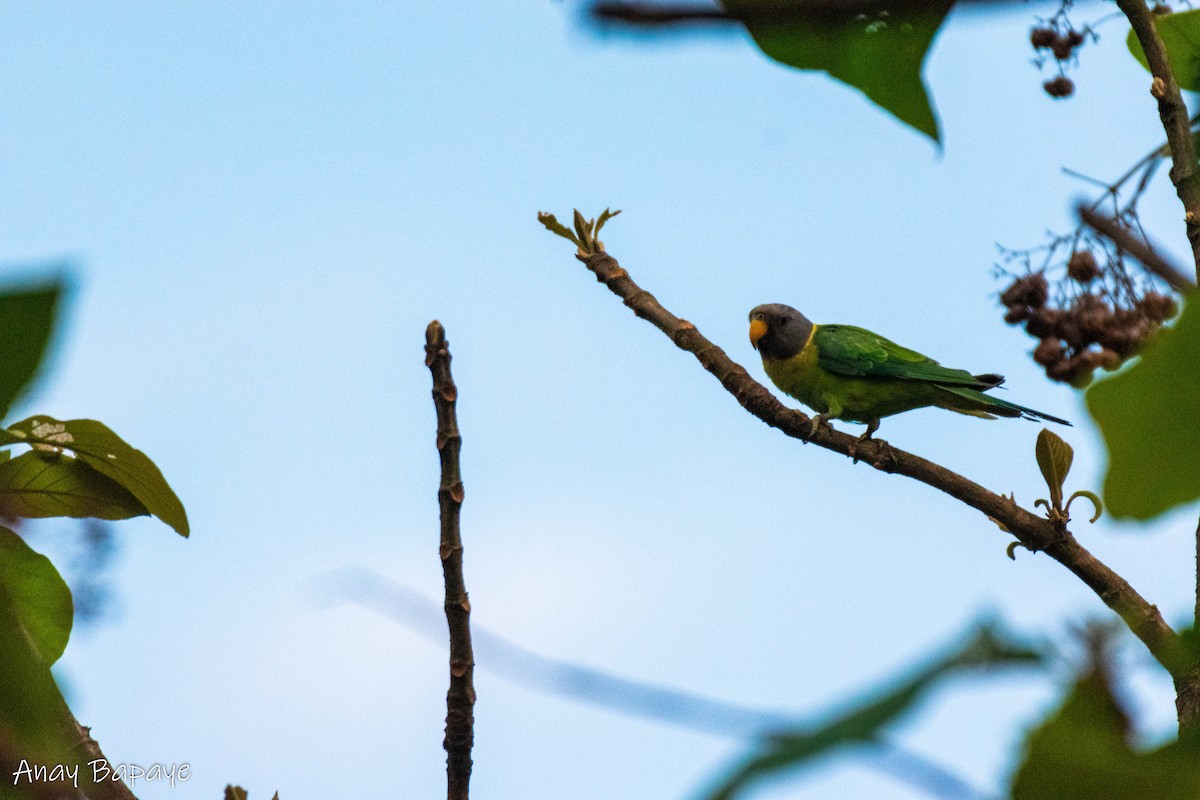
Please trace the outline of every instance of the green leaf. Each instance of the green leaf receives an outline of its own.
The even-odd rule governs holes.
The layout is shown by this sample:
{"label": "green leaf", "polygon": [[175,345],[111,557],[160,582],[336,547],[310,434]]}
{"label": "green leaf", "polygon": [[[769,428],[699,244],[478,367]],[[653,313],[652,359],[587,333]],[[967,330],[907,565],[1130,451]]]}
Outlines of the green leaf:
{"label": "green leaf", "polygon": [[572,231],[560,223],[553,214],[546,212],[538,212],[537,218],[547,229],[556,234],[571,241],[578,247],[582,247],[582,244]]}
{"label": "green leaf", "polygon": [[[926,3],[897,2],[895,8],[864,15],[851,3],[845,4],[845,10],[834,12],[821,9],[802,22],[747,21],[747,29],[765,55],[786,65],[805,70],[818,70],[862,92],[874,103],[905,123],[940,143],[939,124],[922,77],[923,62],[940,27],[955,0],[930,0]],[[723,6],[732,14],[752,13],[757,3],[753,0],[724,0]]]}
{"label": "green leaf", "polygon": [[[1200,8],[1154,17],[1157,30],[1164,44],[1172,71],[1181,89],[1200,92]],[[1140,44],[1132,28],[1127,35],[1127,48],[1143,67],[1149,71],[1150,67]]]}
{"label": "green leaf", "polygon": [[608,207],[599,217],[596,223],[595,230],[595,235],[598,236],[605,223],[610,219],[621,213],[622,210],[612,211]]}
{"label": "green leaf", "polygon": [[579,211],[575,208],[574,213],[574,227],[580,241],[586,245],[590,242],[591,236],[591,222],[585,219]]}
{"label": "green leaf", "polygon": [[66,450],[73,452],[83,463],[123,487],[152,514],[186,537],[189,533],[189,525],[184,507],[155,464],[142,452],[130,446],[102,423],[92,420],[72,420],[64,422],[45,416],[34,416],[0,431],[0,444],[28,443],[39,451],[53,454]]}
{"label": "green leaf", "polygon": [[1160,331],[1144,350],[1138,362],[1120,374],[1096,383],[1086,394],[1087,409],[1101,430],[1109,455],[1103,493],[1106,509],[1116,517],[1146,519],[1200,497],[1200,374],[1200,295],[1194,291],[1174,326]]}
{"label": "green leaf", "polygon": [[148,514],[146,507],[126,489],[78,459],[64,455],[34,451],[0,462],[0,517],[12,518],[71,517],[77,518],[90,517],[111,520],[125,519]]}
{"label": "green leaf", "polygon": [[0,602],[7,601],[17,622],[35,648],[42,661],[47,667],[57,661],[64,651],[70,635],[73,621],[73,603],[70,591],[50,560],[30,548],[21,537],[7,528],[0,527]]}
{"label": "green leaf", "polygon": [[1063,487],[1073,461],[1073,449],[1059,436],[1047,429],[1043,428],[1036,439],[1035,452],[1037,462],[1051,494],[1051,504],[1054,509],[1062,509]]}
{"label": "green leaf", "polygon": [[13,403],[24,393],[35,378],[45,353],[54,325],[61,295],[65,292],[62,278],[46,282],[11,288],[0,292],[0,399],[0,418],[4,417]]}
{"label": "green leaf", "polygon": [[1162,800],[1194,800],[1200,796],[1200,754],[1192,745],[1175,742],[1151,752],[1136,752],[1129,746],[1130,726],[1128,717],[1114,696],[1106,669],[1090,669],[1075,682],[1062,705],[1048,720],[1030,734],[1026,742],[1024,758],[1014,778],[1012,795],[1013,800]]}
{"label": "green leaf", "polygon": [[993,627],[985,626],[950,652],[885,689],[876,692],[855,708],[810,728],[776,732],[762,741],[757,752],[751,754],[742,764],[735,766],[707,796],[713,800],[730,800],[759,780],[811,764],[815,759],[838,747],[873,743],[884,727],[914,706],[924,693],[949,674],[967,668],[1026,665],[1040,663],[1043,655]]}

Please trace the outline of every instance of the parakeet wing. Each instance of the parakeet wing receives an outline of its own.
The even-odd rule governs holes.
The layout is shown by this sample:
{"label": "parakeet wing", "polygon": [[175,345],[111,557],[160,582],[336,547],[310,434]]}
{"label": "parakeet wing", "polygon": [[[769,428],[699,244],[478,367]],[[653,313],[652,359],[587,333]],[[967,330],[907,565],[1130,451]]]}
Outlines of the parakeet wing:
{"label": "parakeet wing", "polygon": [[817,350],[819,366],[829,371],[846,375],[884,377],[976,388],[989,388],[995,384],[982,381],[964,370],[944,367],[926,356],[903,347],[869,330],[847,325],[820,325],[815,332],[813,343]]}

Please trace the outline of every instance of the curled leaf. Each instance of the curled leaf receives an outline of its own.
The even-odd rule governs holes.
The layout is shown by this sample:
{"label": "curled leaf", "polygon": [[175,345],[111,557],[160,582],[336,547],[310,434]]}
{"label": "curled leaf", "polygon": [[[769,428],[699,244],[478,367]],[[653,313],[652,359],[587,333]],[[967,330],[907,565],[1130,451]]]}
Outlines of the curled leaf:
{"label": "curled leaf", "polygon": [[1089,522],[1094,523],[1099,519],[1103,512],[1103,507],[1100,499],[1095,493],[1085,490],[1078,490],[1071,495],[1066,502],[1065,510],[1069,512],[1071,504],[1077,497],[1083,497],[1092,502],[1095,511],[1094,516],[1090,518]]}
{"label": "curled leaf", "polygon": [[1047,429],[1043,429],[1039,434],[1035,448],[1035,454],[1039,467],[1050,490],[1052,507],[1061,510],[1063,495],[1063,485],[1071,467],[1073,459],[1073,450],[1063,439]]}

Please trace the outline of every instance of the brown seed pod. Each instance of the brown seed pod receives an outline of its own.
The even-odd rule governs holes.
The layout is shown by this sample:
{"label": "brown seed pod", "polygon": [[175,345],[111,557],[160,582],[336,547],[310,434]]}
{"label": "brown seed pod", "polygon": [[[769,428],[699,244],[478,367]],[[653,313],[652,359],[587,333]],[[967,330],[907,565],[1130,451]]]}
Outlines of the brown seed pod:
{"label": "brown seed pod", "polygon": [[1071,359],[1063,359],[1055,363],[1047,366],[1046,371],[1047,376],[1052,380],[1063,382],[1069,381],[1073,373],[1077,368],[1075,362]]}
{"label": "brown seed pod", "polygon": [[1082,284],[1086,284],[1093,280],[1101,274],[1101,270],[1093,253],[1088,250],[1080,250],[1072,253],[1068,261],[1067,270],[1071,278]]}
{"label": "brown seed pod", "polygon": [[1086,348],[1089,343],[1083,335],[1079,321],[1072,312],[1063,312],[1053,330],[1065,343],[1067,347],[1073,350],[1081,350]]}
{"label": "brown seed pod", "polygon": [[1160,323],[1171,318],[1177,313],[1178,307],[1176,301],[1172,298],[1156,291],[1150,291],[1137,302],[1137,307],[1150,320]]}
{"label": "brown seed pod", "polygon": [[1112,324],[1112,313],[1106,310],[1092,309],[1077,315],[1078,323],[1081,337],[1089,344],[1099,341]]}
{"label": "brown seed pod", "polygon": [[1071,96],[1074,92],[1074,85],[1073,81],[1065,76],[1059,76],[1051,81],[1046,81],[1043,85],[1044,90],[1052,97],[1058,99]]}
{"label": "brown seed pod", "polygon": [[1097,365],[1095,359],[1097,355],[1094,351],[1084,351],[1080,352],[1061,363],[1060,367],[1056,368],[1061,373],[1062,377],[1058,379],[1068,383],[1076,388],[1084,388],[1091,383],[1093,373]]}
{"label": "brown seed pod", "polygon": [[1036,27],[1030,30],[1030,42],[1033,47],[1039,49],[1050,48],[1059,37],[1053,28],[1045,27]]}
{"label": "brown seed pod", "polygon": [[1126,358],[1134,352],[1139,342],[1135,337],[1131,336],[1128,330],[1124,328],[1109,328],[1098,341],[1104,349],[1114,352],[1121,358]]}
{"label": "brown seed pod", "polygon": [[1016,305],[1025,305],[1034,308],[1040,308],[1045,305],[1048,295],[1048,284],[1044,275],[1039,272],[1029,274],[1016,279],[1001,295],[1001,303],[1009,307]]}
{"label": "brown seed pod", "polygon": [[1060,37],[1056,37],[1055,41],[1051,44],[1050,48],[1055,58],[1060,61],[1064,61],[1068,59],[1073,55],[1074,47],[1068,39]]}
{"label": "brown seed pod", "polygon": [[1098,352],[1096,360],[1099,367],[1107,371],[1113,371],[1121,366],[1123,359],[1116,352],[1108,348],[1104,348]]}
{"label": "brown seed pod", "polygon": [[1056,336],[1063,314],[1062,310],[1042,308],[1031,313],[1026,324],[1026,330],[1032,337],[1043,338]]}
{"label": "brown seed pod", "polygon": [[1112,309],[1107,299],[1100,295],[1089,292],[1079,295],[1073,302],[1072,307],[1082,314],[1093,311],[1104,311],[1112,314]]}
{"label": "brown seed pod", "polygon": [[1080,369],[1073,373],[1068,379],[1068,383],[1074,388],[1082,390],[1087,388],[1093,382],[1094,376],[1094,368],[1088,367],[1089,368]]}
{"label": "brown seed pod", "polygon": [[1057,363],[1063,359],[1064,351],[1061,341],[1053,337],[1048,337],[1042,339],[1033,352],[1032,356],[1035,362],[1045,367],[1049,367]]}
{"label": "brown seed pod", "polygon": [[1065,39],[1072,47],[1078,47],[1084,43],[1085,39],[1084,34],[1077,30],[1073,29],[1067,32]]}
{"label": "brown seed pod", "polygon": [[1004,316],[1004,321],[1009,324],[1017,324],[1023,321],[1029,317],[1031,310],[1028,306],[1020,305],[1015,305],[1010,307]]}

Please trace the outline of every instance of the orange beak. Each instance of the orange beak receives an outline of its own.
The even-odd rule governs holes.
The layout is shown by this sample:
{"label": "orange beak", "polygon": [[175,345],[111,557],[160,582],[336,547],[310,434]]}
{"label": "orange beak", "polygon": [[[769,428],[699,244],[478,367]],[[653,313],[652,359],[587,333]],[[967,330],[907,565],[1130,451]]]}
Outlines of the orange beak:
{"label": "orange beak", "polygon": [[758,342],[767,331],[768,327],[766,323],[759,319],[755,319],[750,322],[749,335],[750,341],[753,348],[757,350]]}

